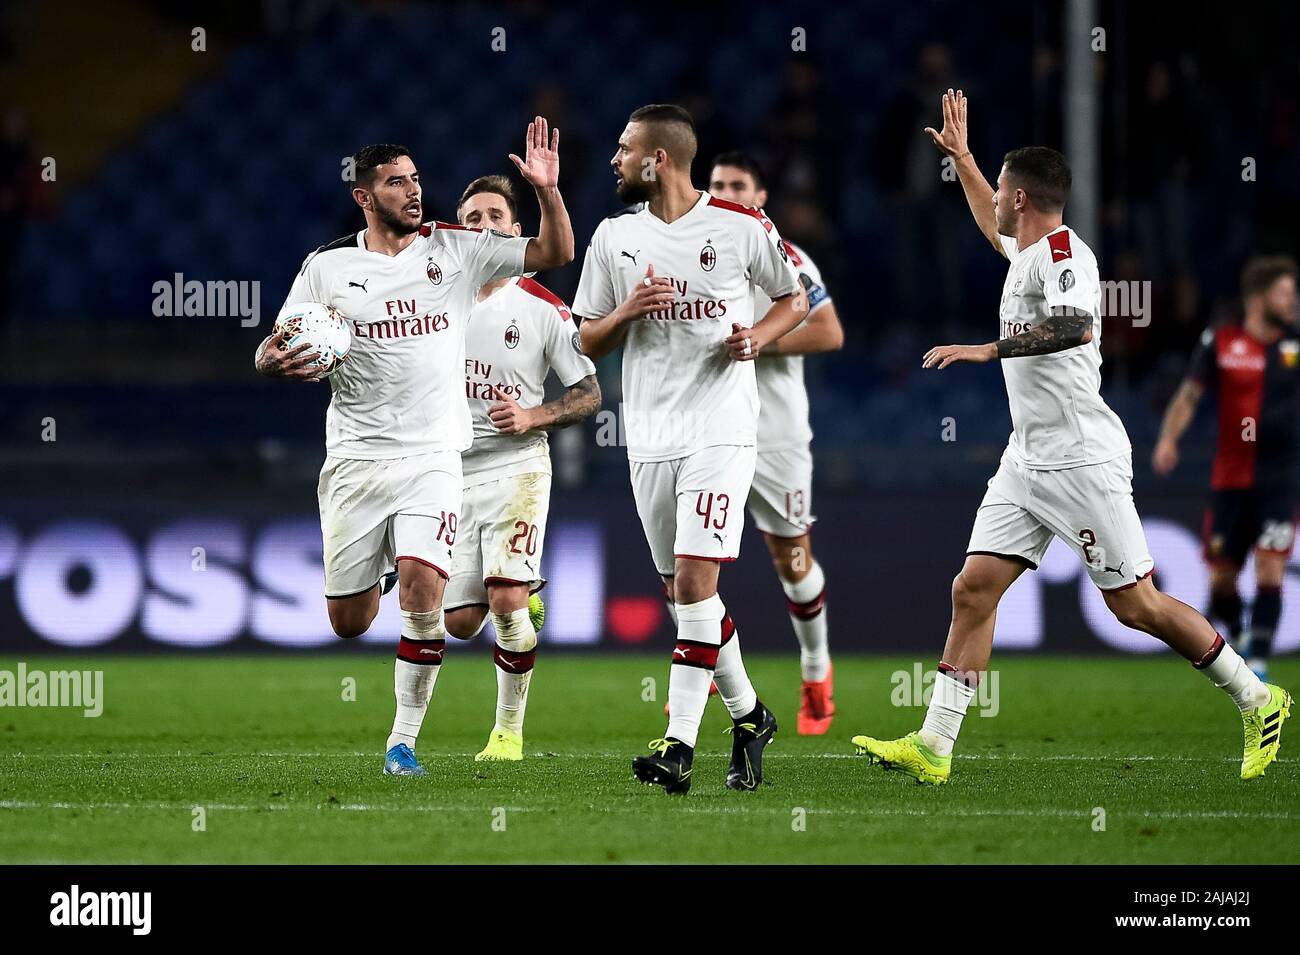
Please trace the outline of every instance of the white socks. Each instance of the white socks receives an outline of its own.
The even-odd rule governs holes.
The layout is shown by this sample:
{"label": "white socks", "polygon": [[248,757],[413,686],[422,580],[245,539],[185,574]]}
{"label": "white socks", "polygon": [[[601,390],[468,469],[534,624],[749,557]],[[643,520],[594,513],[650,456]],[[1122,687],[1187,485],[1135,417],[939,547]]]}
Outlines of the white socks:
{"label": "white socks", "polygon": [[1216,643],[1219,648],[1216,656],[1212,648],[1208,655],[1211,661],[1193,665],[1203,672],[1218,687],[1226,691],[1242,712],[1267,703],[1270,697],[1269,690],[1251,670],[1232,646],[1219,637]]}
{"label": "white socks", "polygon": [[819,564],[815,560],[809,572],[801,581],[793,583],[782,580],[781,584],[786,595],[791,620],[800,648],[800,659],[803,681],[819,682],[826,679],[830,668],[825,607],[825,575]]}
{"label": "white socks", "polygon": [[404,622],[394,667],[396,710],[393,728],[386,745],[387,750],[402,742],[413,749],[429,704],[441,665],[445,644],[441,609],[424,612],[401,611]]}
{"label": "white socks", "polygon": [[936,755],[943,756],[951,755],[968,706],[976,690],[941,670],[936,675],[931,699],[924,722],[919,734],[922,740]]}
{"label": "white socks", "polygon": [[719,653],[714,678],[725,706],[733,719],[738,719],[753,712],[757,704],[756,692],[747,674],[741,654],[738,635],[731,617],[723,609],[724,615],[721,625],[722,644]]}
{"label": "white socks", "polygon": [[537,640],[528,610],[524,608],[509,613],[492,615],[497,637],[494,658],[497,674],[496,730],[522,736],[523,725],[529,687],[534,666]]}
{"label": "white socks", "polygon": [[678,639],[672,655],[668,698],[670,717],[665,736],[679,740],[694,748],[709,691],[718,664],[725,607],[716,593],[707,599],[691,604],[677,604]]}

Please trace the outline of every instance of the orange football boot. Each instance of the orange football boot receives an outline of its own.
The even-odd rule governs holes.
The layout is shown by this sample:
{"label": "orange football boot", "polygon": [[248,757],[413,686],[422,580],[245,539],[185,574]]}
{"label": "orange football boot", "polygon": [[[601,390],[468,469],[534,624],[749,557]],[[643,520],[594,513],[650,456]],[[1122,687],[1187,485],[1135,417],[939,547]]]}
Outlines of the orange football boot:
{"label": "orange football boot", "polygon": [[828,668],[826,678],[821,681],[803,681],[801,688],[800,705],[797,718],[797,734],[802,735],[823,735],[830,729],[835,710],[833,699],[833,669]]}

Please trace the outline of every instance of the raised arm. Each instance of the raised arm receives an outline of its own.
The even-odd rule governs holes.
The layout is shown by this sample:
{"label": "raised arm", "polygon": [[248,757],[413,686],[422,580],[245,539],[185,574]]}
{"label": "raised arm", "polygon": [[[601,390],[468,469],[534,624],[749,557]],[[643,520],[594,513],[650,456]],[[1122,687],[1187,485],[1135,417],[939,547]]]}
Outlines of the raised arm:
{"label": "raised arm", "polygon": [[574,239],[571,222],[558,187],[559,171],[558,147],[559,129],[550,131],[549,144],[547,119],[538,115],[528,126],[524,159],[512,153],[509,158],[514,162],[522,177],[535,188],[540,211],[539,235],[530,239],[525,251],[524,271],[531,272],[561,267],[574,259]]}
{"label": "raised arm", "polygon": [[938,133],[931,127],[925,128],[937,148],[952,160],[973,216],[981,231],[1001,256],[1006,257],[997,231],[993,199],[994,191],[980,171],[968,146],[967,111],[968,100],[961,90],[949,90],[942,96],[943,128]]}

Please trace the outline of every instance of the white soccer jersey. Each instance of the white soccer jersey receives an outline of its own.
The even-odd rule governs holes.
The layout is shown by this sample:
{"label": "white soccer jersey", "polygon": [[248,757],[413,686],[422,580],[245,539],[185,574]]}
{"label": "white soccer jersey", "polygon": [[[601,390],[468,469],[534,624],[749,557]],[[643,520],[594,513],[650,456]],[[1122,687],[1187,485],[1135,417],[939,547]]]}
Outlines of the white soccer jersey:
{"label": "white soccer jersey", "polygon": [[552,369],[566,388],[595,373],[594,365],[580,350],[576,326],[565,303],[533,279],[523,278],[511,281],[472,308],[466,338],[464,385],[472,419],[473,445],[462,459],[466,487],[526,472],[551,473],[547,433],[535,430],[522,435],[502,434],[490,420],[488,409],[499,400],[495,393],[502,390],[527,409],[543,403],[545,380]]}
{"label": "white soccer jersey", "polygon": [[[803,355],[774,354],[769,356],[760,355],[755,364],[758,392],[761,404],[757,444],[759,451],[787,450],[806,446],[811,442],[812,434],[809,417],[809,403],[804,378]],[[830,303],[831,298],[823,283],[820,271],[803,250],[786,240],[786,251],[808,296],[808,311],[804,321],[819,308]],[[760,290],[755,290],[754,322],[760,320],[771,307],[772,301]]]}
{"label": "white soccer jersey", "polygon": [[1096,259],[1092,251],[1064,224],[1021,252],[1017,250],[1017,239],[1002,236],[1000,242],[1010,261],[1000,303],[1000,339],[1018,335],[1047,318],[1052,307],[1068,307],[1088,312],[1094,317],[1092,342],[1051,354],[1012,358],[1001,361],[1014,425],[1007,452],[1012,460],[1027,468],[1049,470],[1101,463],[1131,452],[1131,446],[1122,423],[1100,396],[1101,291]]}
{"label": "white soccer jersey", "polygon": [[422,225],[415,239],[394,257],[365,248],[366,229],[326,245],[307,257],[285,303],[314,301],[335,307],[347,320],[352,337],[350,357],[330,379],[333,395],[326,416],[326,452],[333,457],[357,459],[388,459],[434,451],[467,449],[471,442],[470,418],[460,383],[466,323],[479,287],[492,280],[522,273],[527,239],[437,222]]}
{"label": "white soccer jersey", "polygon": [[591,239],[574,305],[576,315],[596,319],[610,314],[644,278],[648,267],[672,280],[676,298],[671,308],[631,322],[623,358],[623,418],[630,461],[650,462],[677,459],[709,446],[755,446],[759,403],[753,363],[730,360],[723,342],[731,333],[733,322],[747,327],[753,324],[755,286],[775,299],[794,292],[797,278],[776,228],[762,211],[700,193],[698,203],[672,224],[665,223],[644,206],[604,219]]}

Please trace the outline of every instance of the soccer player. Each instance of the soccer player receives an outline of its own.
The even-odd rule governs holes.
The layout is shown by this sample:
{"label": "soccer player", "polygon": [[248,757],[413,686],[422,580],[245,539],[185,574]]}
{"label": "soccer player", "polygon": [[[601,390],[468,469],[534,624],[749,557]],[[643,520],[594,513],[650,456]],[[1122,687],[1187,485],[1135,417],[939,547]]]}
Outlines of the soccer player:
{"label": "soccer player", "polygon": [[[528,271],[557,267],[573,260],[573,232],[558,189],[558,130],[547,139],[547,122],[539,116],[528,127],[524,159],[509,157],[536,192],[541,210],[539,235],[529,238],[423,220],[422,191],[418,172],[407,148],[392,144],[370,145],[355,155],[352,197],[364,213],[367,228],[319,248],[307,257],[286,303],[313,301],[336,307],[348,320],[353,339],[348,360],[330,379],[332,395],[326,418],[327,454],[318,485],[328,614],[334,632],[345,640],[365,633],[378,611],[381,578],[397,562],[403,624],[394,667],[396,716],[386,747],[385,774],[424,775],[413,750],[439,672],[445,643],[441,606],[461,506],[462,484],[460,453],[471,445],[471,420],[462,385],[465,327],[478,290],[486,283]],[[258,346],[255,363],[262,374],[309,381],[316,374],[302,345],[290,351],[272,334]]]}
{"label": "soccer player", "polygon": [[[787,599],[789,615],[799,645],[802,682],[796,728],[800,735],[823,735],[829,730],[834,714],[832,669],[827,640],[825,574],[811,552],[812,498],[812,459],[808,396],[803,377],[803,355],[840,350],[845,336],[835,306],[822,282],[820,271],[805,252],[787,240],[784,246],[808,300],[805,320],[792,332],[771,343],[754,364],[761,407],[758,421],[756,470],[747,505],[756,526],[761,531]],[[708,187],[713,196],[755,208],[766,207],[768,195],[761,166],[749,155],[738,151],[720,154],[713,161]],[[770,309],[772,302],[759,290],[755,291],[755,322]]]}
{"label": "soccer player", "polygon": [[[762,211],[712,197],[693,186],[689,167],[698,147],[694,124],[689,112],[675,105],[650,105],[633,111],[611,160],[620,200],[637,205],[602,221],[590,242],[574,304],[585,354],[597,359],[623,345],[624,420],[633,493],[655,565],[674,604],[678,638],[671,659],[668,699],[671,713],[664,737],[651,743],[652,754],[633,759],[635,777],[676,794],[690,788],[694,747],[712,678],[733,720],[733,746],[725,786],[748,791],[762,782],[761,755],[777,729],[776,719],[758,699],[744,668],[734,623],[717,592],[720,564],[738,557],[744,508],[755,470],[758,400],[753,360],[802,319],[796,305],[797,278],[776,228]],[[753,287],[761,288],[775,304],[765,316],[753,323]]]}
{"label": "soccer player", "polygon": [[[543,585],[540,569],[550,494],[551,470],[547,432],[579,422],[598,411],[601,398],[593,363],[581,353],[576,327],[564,302],[531,278],[499,278],[482,286],[467,325],[464,376],[474,433],[472,448],[462,456],[464,492],[444,605],[446,631],[456,638],[469,639],[481,632],[490,612],[496,633],[494,658],[497,674],[496,720],[485,748],[475,758],[480,761],[515,761],[523,759],[523,721],[544,609],[536,592]],[[515,235],[521,234],[513,185],[504,175],[483,176],[470,183],[459,200],[457,212],[461,225]],[[552,369],[566,390],[555,400],[543,402],[545,380]]]}
{"label": "soccer player", "polygon": [[[1285,567],[1295,537],[1296,469],[1300,462],[1300,343],[1296,326],[1297,264],[1287,256],[1253,257],[1244,267],[1241,281],[1244,309],[1243,323],[1207,329],[1192,356],[1189,372],[1167,409],[1152,461],[1155,472],[1166,476],[1178,465],[1178,444],[1207,388],[1217,391],[1219,410],[1218,439],[1211,480],[1212,500],[1205,521],[1205,556],[1211,571],[1211,615],[1225,622],[1232,642],[1261,680],[1266,678],[1267,663],[1281,612],[1281,593]],[[1257,587],[1248,630],[1243,628],[1243,609],[1236,583],[1246,558],[1253,546]]]}
{"label": "soccer player", "polygon": [[996,610],[1002,595],[1026,568],[1035,569],[1055,535],[1079,554],[1107,605],[1121,623],[1160,638],[1229,695],[1242,713],[1245,735],[1241,778],[1257,778],[1276,757],[1292,698],[1283,688],[1263,683],[1200,613],[1154,587],[1153,566],[1131,492],[1131,447],[1121,421],[1100,397],[1100,283],[1094,254],[1061,219],[1072,179],[1064,155],[1044,147],[1017,148],[1006,155],[994,191],[980,172],[967,145],[967,99],[951,89],[942,98],[943,131],[926,130],[938,148],[953,161],[975,221],[986,238],[1010,263],[1001,298],[999,340],[985,344],[939,346],[926,353],[922,367],[942,369],[958,362],[1001,361],[1014,425],[1009,443],[976,516],[964,566],[952,584],[952,622],[922,730],[894,740],[853,737],[859,753],[925,783],[942,784],[949,778],[952,750],[966,710],[991,651]]}

